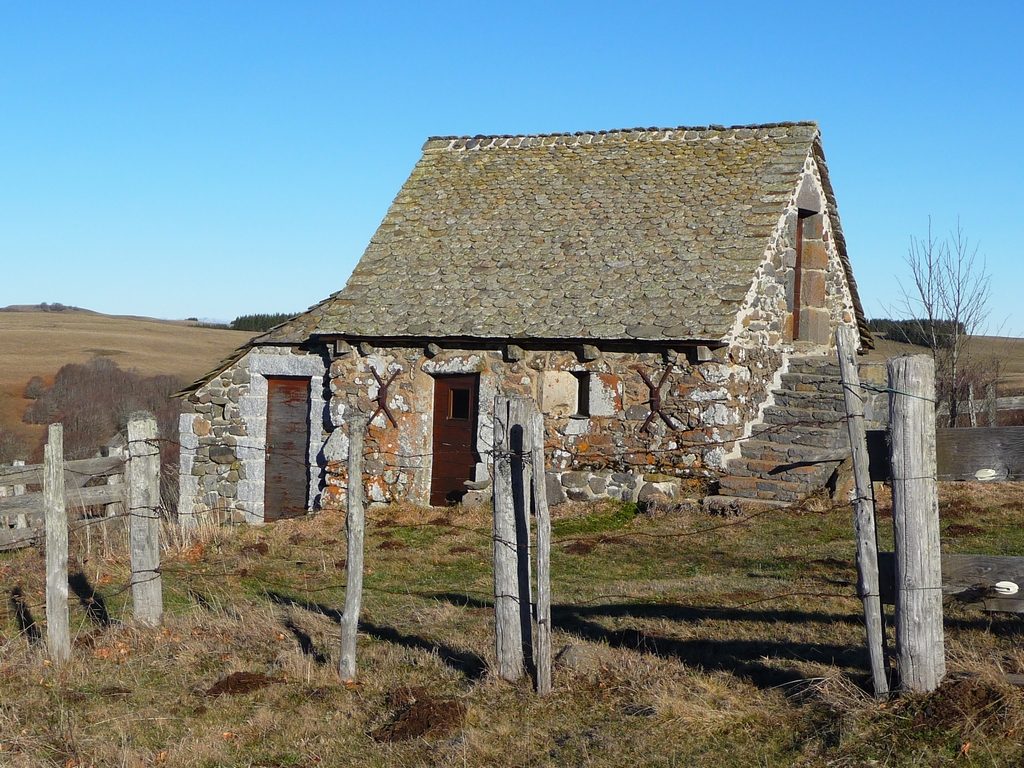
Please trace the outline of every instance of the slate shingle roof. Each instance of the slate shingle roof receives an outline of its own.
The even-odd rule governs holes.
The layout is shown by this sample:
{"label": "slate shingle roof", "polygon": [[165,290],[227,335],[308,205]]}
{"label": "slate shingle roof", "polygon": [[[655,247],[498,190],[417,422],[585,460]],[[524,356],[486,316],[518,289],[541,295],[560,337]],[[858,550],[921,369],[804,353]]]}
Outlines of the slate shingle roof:
{"label": "slate shingle roof", "polygon": [[778,220],[796,187],[807,155],[820,146],[814,122],[723,128],[638,129],[597,133],[507,137],[431,138],[343,290],[311,309],[306,322],[316,322],[314,334],[380,337],[570,339],[718,340],[728,334]]}

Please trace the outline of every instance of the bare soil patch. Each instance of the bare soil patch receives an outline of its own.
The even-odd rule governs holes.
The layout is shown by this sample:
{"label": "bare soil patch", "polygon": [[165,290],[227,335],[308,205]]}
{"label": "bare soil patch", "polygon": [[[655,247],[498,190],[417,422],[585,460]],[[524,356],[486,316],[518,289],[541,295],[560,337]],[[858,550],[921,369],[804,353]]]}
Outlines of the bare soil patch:
{"label": "bare soil patch", "polygon": [[437,737],[446,735],[459,727],[462,723],[466,710],[465,706],[459,701],[451,699],[437,698],[421,687],[402,687],[388,693],[387,704],[396,710],[392,720],[371,733],[372,738],[378,742],[398,742],[424,737]]}
{"label": "bare soil patch", "polygon": [[228,675],[220,679],[206,691],[206,696],[215,697],[225,695],[237,695],[251,692],[275,683],[280,682],[280,680],[259,673],[240,671]]}

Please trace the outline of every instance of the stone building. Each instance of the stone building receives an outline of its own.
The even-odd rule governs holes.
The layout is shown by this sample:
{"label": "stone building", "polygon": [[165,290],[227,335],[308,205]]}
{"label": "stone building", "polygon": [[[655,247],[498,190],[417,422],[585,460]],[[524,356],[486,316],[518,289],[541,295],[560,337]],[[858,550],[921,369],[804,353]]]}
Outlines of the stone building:
{"label": "stone building", "polygon": [[826,414],[837,393],[827,355],[838,324],[856,327],[863,347],[871,344],[851,268],[816,123],[789,123],[754,126],[627,130],[577,134],[430,138],[343,290],[244,346],[214,371],[182,392],[189,411],[181,417],[181,514],[186,517],[218,507],[253,523],[341,505],[346,495],[347,417],[355,411],[373,415],[366,437],[365,493],[372,502],[448,503],[488,492],[494,394],[519,392],[536,398],[545,420],[549,488],[554,499],[636,498],[645,488],[671,492],[681,479],[702,477],[731,495],[792,499],[823,482],[833,467],[775,467],[836,442],[837,434]]}

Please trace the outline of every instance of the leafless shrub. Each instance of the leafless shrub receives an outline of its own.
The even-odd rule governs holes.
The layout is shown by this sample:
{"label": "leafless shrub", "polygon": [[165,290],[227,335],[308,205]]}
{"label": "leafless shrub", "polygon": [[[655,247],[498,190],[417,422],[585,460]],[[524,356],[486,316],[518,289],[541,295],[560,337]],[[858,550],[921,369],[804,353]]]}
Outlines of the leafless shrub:
{"label": "leafless shrub", "polygon": [[4,427],[0,426],[0,464],[8,464],[16,459],[25,459],[28,452],[28,448],[22,438]]}
{"label": "leafless shrub", "polygon": [[926,340],[936,366],[936,397],[944,405],[949,425],[956,426],[961,403],[968,400],[971,389],[982,392],[1000,376],[998,361],[979,358],[971,353],[970,338],[985,333],[988,318],[991,280],[984,257],[979,255],[977,244],[969,241],[959,222],[945,240],[933,234],[930,220],[925,238],[912,238],[906,259],[912,278],[912,287],[901,286],[903,297],[899,311],[918,325],[915,335]]}
{"label": "leafless shrub", "polygon": [[38,424],[63,423],[65,458],[73,459],[93,456],[110,439],[124,430],[132,413],[142,410],[152,412],[157,420],[161,452],[162,479],[161,492],[165,508],[176,509],[178,452],[177,444],[180,403],[169,396],[184,384],[178,377],[163,375],[145,377],[134,371],[121,369],[114,361],[97,356],[86,364],[67,364],[57,372],[52,386],[44,389],[25,411],[23,421]]}

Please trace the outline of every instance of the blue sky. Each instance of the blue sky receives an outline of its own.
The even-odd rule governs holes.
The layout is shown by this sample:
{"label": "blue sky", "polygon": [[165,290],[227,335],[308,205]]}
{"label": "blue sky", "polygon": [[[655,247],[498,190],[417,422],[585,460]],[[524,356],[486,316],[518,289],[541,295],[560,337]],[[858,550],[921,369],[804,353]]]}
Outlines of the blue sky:
{"label": "blue sky", "polygon": [[247,312],[298,311],[341,288],[429,135],[544,132],[814,119],[819,122],[855,271],[869,316],[884,316],[895,301],[910,236],[925,234],[929,215],[937,232],[946,233],[959,218],[969,238],[978,243],[993,277],[992,318],[1005,334],[1024,335],[1020,249],[1024,203],[1022,5],[994,2],[973,9],[962,3],[893,4],[669,3],[496,4],[191,2],[16,3],[0,0],[0,305],[60,301],[110,313],[229,319]]}

